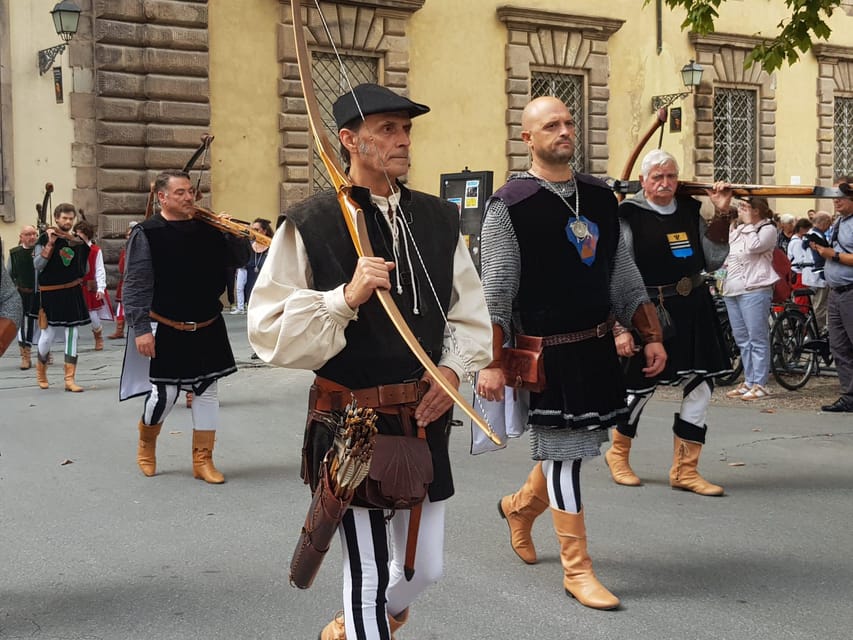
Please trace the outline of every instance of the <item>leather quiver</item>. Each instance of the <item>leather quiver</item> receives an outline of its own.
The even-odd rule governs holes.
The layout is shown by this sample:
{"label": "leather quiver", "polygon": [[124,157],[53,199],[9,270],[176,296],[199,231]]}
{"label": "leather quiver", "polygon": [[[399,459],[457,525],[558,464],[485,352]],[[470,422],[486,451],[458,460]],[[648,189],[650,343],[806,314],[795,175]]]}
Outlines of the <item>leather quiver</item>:
{"label": "leather quiver", "polygon": [[321,474],[318,486],[315,491],[290,564],[290,583],[302,590],[310,587],[329,548],[351,499],[342,499],[335,496],[331,488],[328,476],[328,465],[325,460],[321,465]]}
{"label": "leather quiver", "polygon": [[14,322],[7,318],[0,317],[0,357],[4,354],[9,345],[15,340],[17,332],[17,328]]}
{"label": "leather quiver", "polygon": [[639,333],[642,343],[647,344],[653,342],[663,342],[663,333],[654,303],[646,302],[639,306],[632,317],[632,326]]}

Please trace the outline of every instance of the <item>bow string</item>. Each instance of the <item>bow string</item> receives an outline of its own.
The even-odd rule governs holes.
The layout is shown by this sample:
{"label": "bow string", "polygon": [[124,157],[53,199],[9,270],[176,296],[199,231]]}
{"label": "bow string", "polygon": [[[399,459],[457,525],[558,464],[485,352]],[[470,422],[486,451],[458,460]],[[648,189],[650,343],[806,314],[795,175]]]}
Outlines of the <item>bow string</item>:
{"label": "bow string", "polygon": [[[352,242],[358,256],[375,256],[368,235],[363,211],[351,195],[353,184],[337,160],[337,155],[325,132],[320,109],[313,84],[310,54],[306,43],[302,18],[302,0],[291,0],[291,5],[297,63],[310,127],[317,151],[332,182]],[[499,437],[442,374],[423,349],[394,301],[390,291],[376,288],[375,293],[393,325],[411,351],[433,380],[477,426],[496,444],[502,444]],[[361,108],[350,84],[350,89],[360,112]],[[316,7],[322,17],[319,1],[315,0]],[[335,50],[340,66],[342,61]]]}

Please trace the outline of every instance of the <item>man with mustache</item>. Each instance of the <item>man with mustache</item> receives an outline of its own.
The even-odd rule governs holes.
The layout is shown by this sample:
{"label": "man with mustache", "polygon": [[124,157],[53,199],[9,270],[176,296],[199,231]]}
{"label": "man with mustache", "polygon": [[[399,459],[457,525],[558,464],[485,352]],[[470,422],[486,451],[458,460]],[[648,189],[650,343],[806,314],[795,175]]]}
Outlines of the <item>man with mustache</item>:
{"label": "man with mustache", "polygon": [[43,327],[38,341],[37,380],[40,388],[47,389],[49,385],[47,377],[47,365],[57,326],[65,329],[65,360],[64,371],[65,390],[71,392],[82,392],[83,388],[76,384],[78,328],[91,322],[81,285],[82,279],[88,268],[89,247],[81,240],[77,240],[71,234],[76,215],[76,208],[70,203],[61,203],[54,210],[54,227],[50,227],[38,238],[34,251],[34,265],[37,272],[37,292],[29,314],[33,317],[38,317],[40,309],[44,311],[48,327]]}
{"label": "man with mustache", "polygon": [[[321,461],[331,446],[334,433],[328,422],[354,398],[360,408],[375,408],[380,435],[412,444],[414,433],[425,438],[432,464],[427,496],[420,505],[420,525],[410,509],[384,510],[357,494],[338,526],[343,550],[344,610],[322,629],[319,640],[375,640],[392,637],[409,618],[409,607],[442,573],[446,500],[454,494],[448,447],[453,402],[432,380],[393,327],[374,291],[389,290],[407,324],[446,380],[455,387],[465,375],[489,363],[491,330],[481,285],[460,231],[458,210],[452,203],[405,187],[400,180],[408,173],[412,120],[430,110],[377,84],[360,84],[334,101],[333,111],[344,160],[353,186],[351,197],[363,211],[365,227],[376,257],[357,257],[334,191],[326,190],[288,209],[284,225],[277,231],[249,301],[248,328],[250,343],[261,359],[288,368],[313,369],[317,375],[311,389],[303,455],[303,477],[315,490]],[[413,535],[417,541],[413,575],[406,575],[403,562]],[[409,465],[421,473],[430,466],[425,458]]]}
{"label": "man with mustache", "polygon": [[680,411],[673,416],[674,454],[669,476],[671,487],[709,496],[723,495],[724,489],[707,481],[697,472],[698,461],[706,436],[705,418],[712,393],[714,377],[731,369],[731,364],[709,290],[701,273],[719,269],[728,254],[729,207],[732,194],[726,183],[717,182],[708,194],[718,213],[709,225],[699,213],[700,203],[695,198],[676,196],[679,168],[674,156],[662,150],[653,150],[642,161],[640,179],[643,191],[621,203],[619,210],[623,235],[636,260],[649,296],[658,306],[658,313],[664,320],[664,345],[669,356],[666,367],[657,377],[650,379],[643,373],[643,359],[635,355],[635,337],[631,332],[617,328],[616,346],[620,356],[629,359],[626,376],[627,398],[630,415],[627,423],[618,425],[613,432],[613,444],[604,456],[615,483],[636,487],[642,483],[630,467],[629,454],[643,408],[653,394],[657,384],[683,384],[683,397]]}

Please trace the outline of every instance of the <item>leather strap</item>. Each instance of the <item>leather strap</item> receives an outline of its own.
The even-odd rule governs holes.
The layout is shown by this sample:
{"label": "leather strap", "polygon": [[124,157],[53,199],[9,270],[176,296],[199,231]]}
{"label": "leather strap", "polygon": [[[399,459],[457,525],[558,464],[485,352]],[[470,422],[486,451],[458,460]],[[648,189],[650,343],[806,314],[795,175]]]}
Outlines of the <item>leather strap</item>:
{"label": "leather strap", "polygon": [[615,318],[611,316],[605,321],[591,328],[575,332],[545,336],[542,339],[542,344],[547,347],[551,346],[581,342],[593,338],[601,338],[609,335],[615,323]]}
{"label": "leather strap", "polygon": [[316,376],[312,390],[316,390],[316,401],[314,409],[321,411],[343,410],[353,399],[361,407],[376,409],[404,405],[413,405],[418,403],[428,390],[429,384],[425,381],[411,381],[397,384],[381,385],[375,387],[353,390],[325,378]]}
{"label": "leather strap", "polygon": [[216,316],[208,320],[201,322],[195,322],[189,321],[181,322],[168,319],[153,311],[149,311],[149,317],[153,320],[173,328],[180,331],[184,331],[193,332],[199,329],[207,327],[217,320],[219,316]]}
{"label": "leather strap", "polygon": [[693,290],[697,288],[704,282],[704,277],[699,273],[681,278],[678,282],[666,285],[652,286],[646,286],[647,295],[652,299],[661,297],[665,298],[677,295],[683,296],[687,296],[691,294]]}
{"label": "leather strap", "polygon": [[34,291],[34,289],[25,287],[20,287],[20,286],[16,289],[21,293],[27,294],[35,292]]}
{"label": "leather strap", "polygon": [[75,280],[64,284],[50,285],[39,285],[39,290],[42,292],[47,292],[61,290],[75,287],[80,285],[82,281],[80,278]]}

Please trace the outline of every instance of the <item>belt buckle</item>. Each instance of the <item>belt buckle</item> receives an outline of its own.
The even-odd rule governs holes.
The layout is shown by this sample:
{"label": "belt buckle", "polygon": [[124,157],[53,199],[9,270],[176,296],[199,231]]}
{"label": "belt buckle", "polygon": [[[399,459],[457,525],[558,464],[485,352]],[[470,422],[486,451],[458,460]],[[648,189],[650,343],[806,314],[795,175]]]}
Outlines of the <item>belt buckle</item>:
{"label": "belt buckle", "polygon": [[[184,331],[194,332],[198,330],[197,329],[198,323],[193,321],[188,322],[187,321],[183,322],[184,327]],[[193,328],[188,328],[190,326]]]}
{"label": "belt buckle", "polygon": [[595,334],[596,338],[601,338],[607,335],[607,321],[597,324],[595,330]]}
{"label": "belt buckle", "polygon": [[691,278],[685,276],[680,279],[675,285],[675,289],[678,294],[682,296],[688,296],[693,289],[693,284]]}

